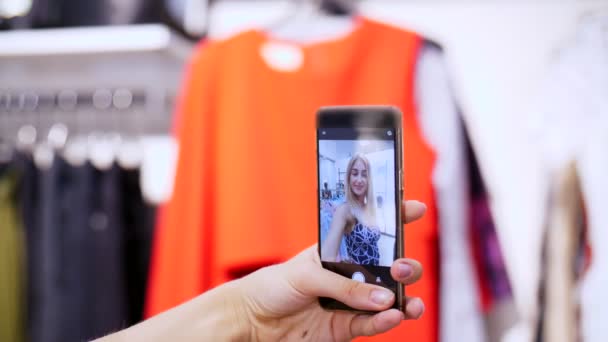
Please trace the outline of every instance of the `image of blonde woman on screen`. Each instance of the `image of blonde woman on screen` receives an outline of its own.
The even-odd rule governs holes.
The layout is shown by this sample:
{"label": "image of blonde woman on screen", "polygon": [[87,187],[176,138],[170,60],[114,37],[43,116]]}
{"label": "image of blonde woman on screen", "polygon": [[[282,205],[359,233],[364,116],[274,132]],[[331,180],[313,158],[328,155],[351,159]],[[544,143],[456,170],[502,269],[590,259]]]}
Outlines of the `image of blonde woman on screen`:
{"label": "image of blonde woman on screen", "polygon": [[348,258],[340,261],[363,265],[379,266],[380,256],[378,242],[382,233],[376,221],[376,206],[374,193],[372,187],[372,174],[369,159],[358,153],[349,160],[346,172],[347,177],[345,193],[346,201],[337,207],[333,216],[327,236],[321,247],[322,261],[339,261],[340,243],[344,237]]}

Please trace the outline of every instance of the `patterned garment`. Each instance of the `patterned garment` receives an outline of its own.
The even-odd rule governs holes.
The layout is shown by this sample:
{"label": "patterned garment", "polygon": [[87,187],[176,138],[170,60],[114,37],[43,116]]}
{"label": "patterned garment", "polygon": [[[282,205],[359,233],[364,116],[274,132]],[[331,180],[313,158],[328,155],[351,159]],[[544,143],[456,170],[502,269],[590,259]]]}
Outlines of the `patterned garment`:
{"label": "patterned garment", "polygon": [[358,222],[354,226],[351,232],[346,235],[346,243],[349,256],[354,263],[361,265],[370,265],[379,266],[379,251],[378,244],[381,234],[379,230],[362,224]]}

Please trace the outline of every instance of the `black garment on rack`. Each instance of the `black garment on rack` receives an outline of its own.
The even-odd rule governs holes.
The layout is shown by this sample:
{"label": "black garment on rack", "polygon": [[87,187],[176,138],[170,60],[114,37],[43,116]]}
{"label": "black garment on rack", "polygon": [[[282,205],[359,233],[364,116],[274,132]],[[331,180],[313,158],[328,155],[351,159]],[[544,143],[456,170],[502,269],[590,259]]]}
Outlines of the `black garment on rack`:
{"label": "black garment on rack", "polygon": [[83,337],[87,339],[99,337],[110,332],[119,330],[126,327],[128,314],[127,289],[127,281],[124,276],[125,256],[124,229],[122,215],[122,198],[120,190],[120,169],[115,165],[108,170],[101,171],[88,164],[86,169],[92,176],[92,193],[88,194],[88,199],[91,204],[87,219],[87,250],[83,256],[86,264],[86,272],[83,279],[87,281],[86,287],[87,293],[86,303],[90,310],[85,313],[87,329]]}
{"label": "black garment on rack", "polygon": [[[60,328],[56,330],[54,335],[57,340],[71,341],[82,340],[86,337],[87,318],[91,308],[87,306],[88,300],[88,290],[90,282],[97,281],[93,278],[87,277],[88,267],[86,263],[87,255],[90,249],[87,243],[89,239],[88,222],[88,217],[91,210],[90,196],[95,193],[90,167],[86,165],[75,167],[68,164],[61,158],[56,158],[56,163],[62,167],[62,171],[58,186],[62,187],[60,196],[57,200],[58,222],[61,226],[54,227],[56,233],[61,235],[60,247],[62,251],[57,262],[62,269],[58,271],[61,282],[61,287],[60,291],[63,295],[58,306],[64,306],[64,319]],[[56,307],[57,314],[61,308]],[[48,206],[45,202],[42,206]]]}
{"label": "black garment on rack", "polygon": [[[62,191],[68,187],[63,178],[64,164],[59,160],[55,159],[49,169],[38,171],[38,202],[35,208],[38,219],[28,230],[33,232],[34,245],[36,258],[32,261],[34,265],[32,282],[35,282],[33,287],[32,304],[33,316],[31,336],[31,341],[50,341],[69,340],[69,333],[76,333],[80,326],[80,322],[73,322],[69,319],[73,316],[73,301],[77,301],[78,293],[69,293],[69,298],[64,288],[64,280],[61,271],[67,265],[62,265],[63,254],[68,252],[62,242],[63,234],[58,228],[63,227],[61,207]],[[66,331],[66,320],[73,324],[74,329]]]}
{"label": "black garment on rack", "polygon": [[57,156],[49,169],[39,171],[39,200],[38,207],[39,215],[37,241],[34,246],[39,248],[34,273],[39,280],[35,290],[34,315],[35,319],[31,336],[33,341],[81,341],[89,338],[89,324],[93,307],[91,288],[99,280],[89,274],[91,265],[86,262],[90,259],[91,247],[91,235],[89,227],[89,218],[93,208],[92,198],[96,192],[91,166],[87,165],[73,167]]}
{"label": "black garment on rack", "polygon": [[21,177],[18,193],[20,213],[23,224],[25,236],[26,282],[26,329],[28,340],[34,341],[35,327],[39,320],[37,306],[39,302],[38,298],[41,293],[40,287],[41,287],[39,276],[41,273],[38,262],[40,248],[38,243],[40,240],[39,235],[38,224],[39,220],[38,209],[39,198],[38,197],[38,188],[39,177],[38,170],[29,154],[18,152],[14,156],[13,162]]}
{"label": "black garment on rack", "polygon": [[140,170],[122,170],[121,175],[122,183],[121,187],[123,208],[126,258],[125,279],[127,279],[127,295],[129,303],[129,310],[128,325],[139,323],[143,318],[145,297],[154,228],[156,208],[144,200],[140,186]]}
{"label": "black garment on rack", "polygon": [[19,153],[16,162],[22,175],[19,200],[26,233],[28,280],[27,298],[28,304],[28,340],[33,342],[44,341],[78,341],[89,340],[124,328],[141,320],[143,316],[143,306],[155,213],[155,208],[145,203],[141,193],[138,170],[124,170],[116,165],[107,170],[98,170],[89,163],[79,166],[72,166],[57,155],[49,169],[38,169],[29,155]]}

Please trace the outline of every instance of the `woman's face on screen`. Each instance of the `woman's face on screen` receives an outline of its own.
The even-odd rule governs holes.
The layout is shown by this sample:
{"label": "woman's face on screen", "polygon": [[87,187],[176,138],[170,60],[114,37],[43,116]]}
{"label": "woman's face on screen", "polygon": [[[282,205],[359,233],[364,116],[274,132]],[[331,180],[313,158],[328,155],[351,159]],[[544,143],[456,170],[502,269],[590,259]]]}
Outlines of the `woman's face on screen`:
{"label": "woman's face on screen", "polygon": [[353,164],[349,178],[350,187],[353,193],[358,197],[365,196],[367,192],[368,184],[368,171],[363,160],[357,159]]}

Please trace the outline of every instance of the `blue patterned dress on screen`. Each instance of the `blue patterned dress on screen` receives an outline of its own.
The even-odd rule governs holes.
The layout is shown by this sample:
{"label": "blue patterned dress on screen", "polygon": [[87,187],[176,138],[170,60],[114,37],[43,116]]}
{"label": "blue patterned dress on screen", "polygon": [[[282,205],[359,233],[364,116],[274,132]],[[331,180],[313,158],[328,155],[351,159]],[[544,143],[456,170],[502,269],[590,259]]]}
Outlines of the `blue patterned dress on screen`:
{"label": "blue patterned dress on screen", "polygon": [[378,242],[381,236],[380,230],[365,225],[360,222],[356,222],[350,233],[345,234],[347,250],[351,261],[357,264],[364,265],[371,265],[378,266],[380,257],[379,252]]}

